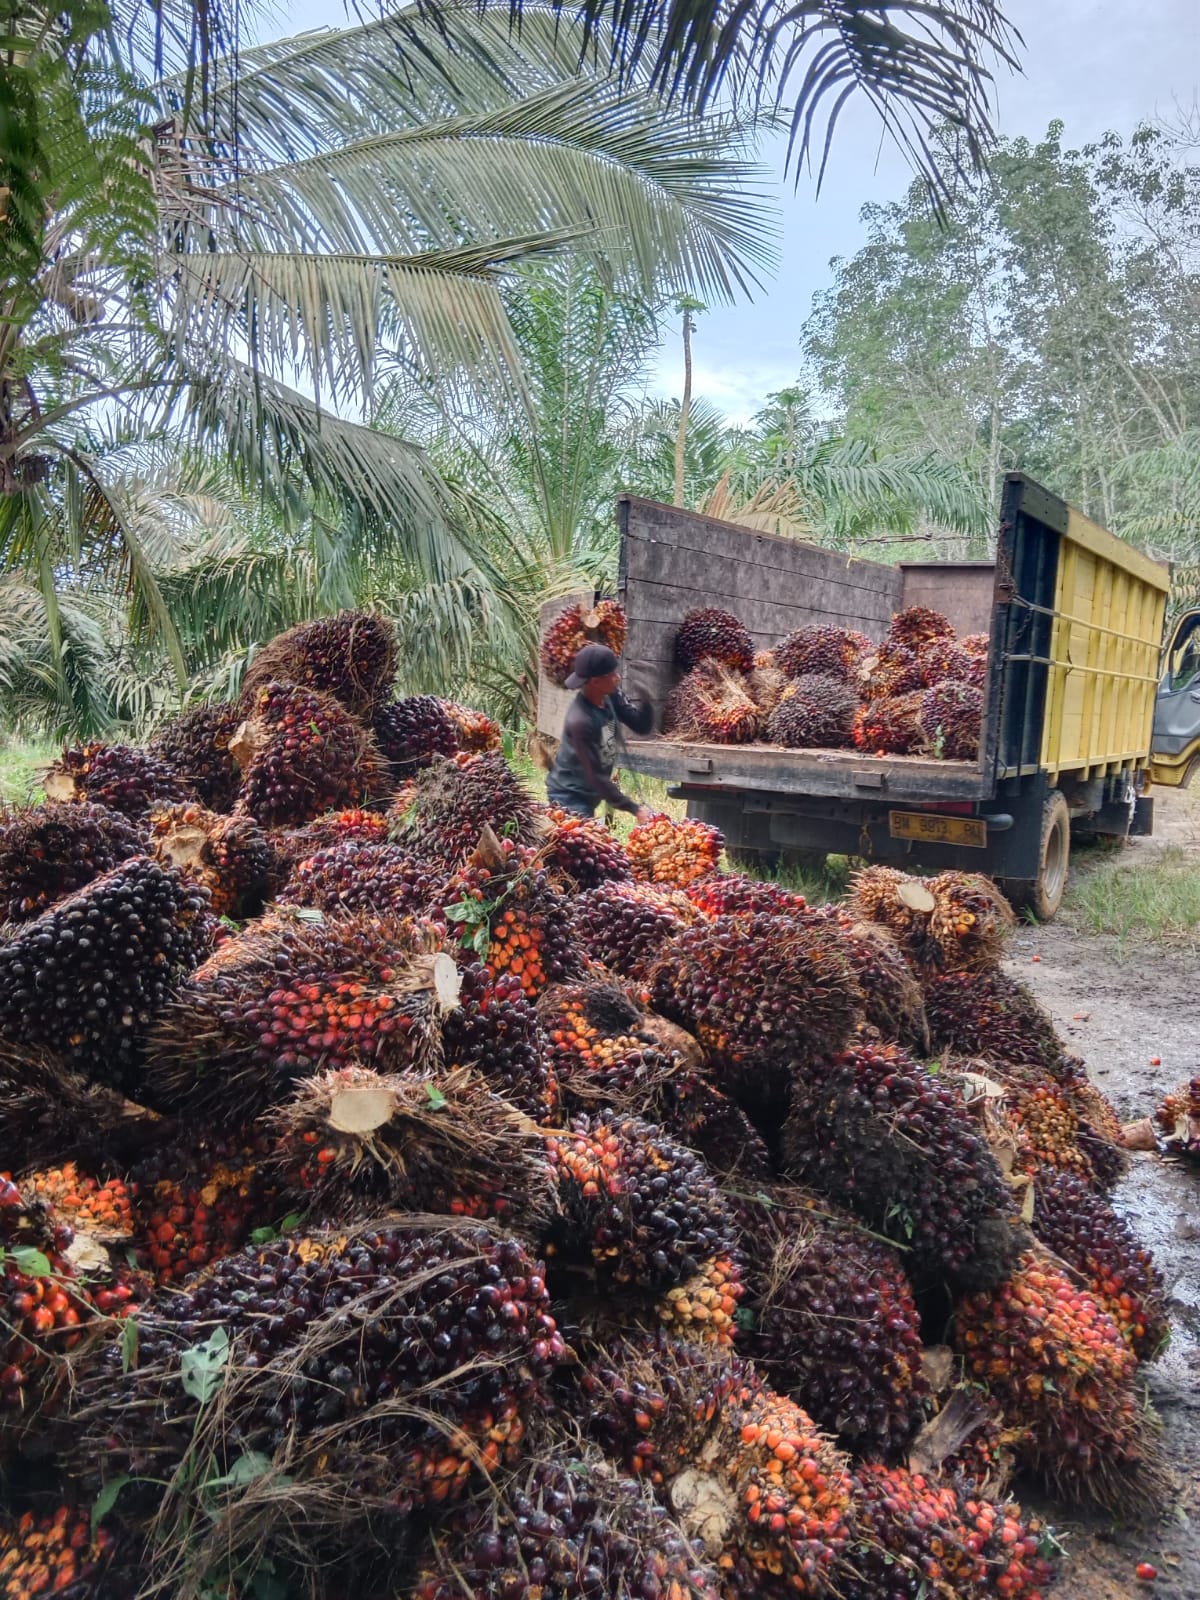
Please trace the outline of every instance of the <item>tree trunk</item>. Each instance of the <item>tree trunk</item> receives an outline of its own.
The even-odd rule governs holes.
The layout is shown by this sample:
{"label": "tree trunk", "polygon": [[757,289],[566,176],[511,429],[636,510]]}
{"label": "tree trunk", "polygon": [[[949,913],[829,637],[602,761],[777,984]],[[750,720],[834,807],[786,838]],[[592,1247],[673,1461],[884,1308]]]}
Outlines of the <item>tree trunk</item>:
{"label": "tree trunk", "polygon": [[692,382],[692,362],[691,337],[693,325],[691,308],[685,308],[683,314],[684,384],[674,455],[674,495],[673,502],[676,507],[684,507],[684,475],[686,438],[689,418]]}

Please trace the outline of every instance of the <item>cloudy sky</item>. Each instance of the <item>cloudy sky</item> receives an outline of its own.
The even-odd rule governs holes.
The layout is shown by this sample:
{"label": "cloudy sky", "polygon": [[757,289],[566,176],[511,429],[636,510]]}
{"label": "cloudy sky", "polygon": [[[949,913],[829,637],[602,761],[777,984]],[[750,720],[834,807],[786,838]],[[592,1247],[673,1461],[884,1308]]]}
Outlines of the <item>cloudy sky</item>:
{"label": "cloudy sky", "polygon": [[[853,253],[866,236],[858,215],[864,204],[897,198],[910,178],[903,159],[885,142],[868,110],[851,105],[842,116],[820,196],[809,173],[784,175],[784,140],[762,150],[778,205],[781,234],[779,268],[752,302],[712,309],[701,319],[696,342],[695,389],[735,417],[746,418],[760,406],[765,394],[793,380],[800,372],[799,332],[815,293],[829,284],[829,259]],[[1200,0],[1008,0],[1007,14],[1023,36],[1021,76],[1002,71],[995,87],[999,129],[1003,134],[1039,137],[1053,117],[1064,120],[1068,144],[1083,145],[1109,128],[1128,134],[1139,120],[1191,108],[1200,96]],[[264,38],[323,25],[345,25],[343,0],[295,0],[280,12],[284,24],[262,29]],[[668,328],[652,383],[655,392],[676,393],[680,384],[678,341]]]}

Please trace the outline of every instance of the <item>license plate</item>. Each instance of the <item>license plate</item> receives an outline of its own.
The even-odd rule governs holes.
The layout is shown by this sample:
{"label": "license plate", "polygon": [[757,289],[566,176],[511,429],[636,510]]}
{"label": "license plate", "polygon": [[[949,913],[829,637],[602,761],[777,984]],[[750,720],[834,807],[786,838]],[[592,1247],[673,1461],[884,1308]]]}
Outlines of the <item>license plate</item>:
{"label": "license plate", "polygon": [[960,845],[977,848],[987,848],[987,825],[982,819],[958,817],[936,814],[890,811],[889,816],[889,829],[891,837]]}

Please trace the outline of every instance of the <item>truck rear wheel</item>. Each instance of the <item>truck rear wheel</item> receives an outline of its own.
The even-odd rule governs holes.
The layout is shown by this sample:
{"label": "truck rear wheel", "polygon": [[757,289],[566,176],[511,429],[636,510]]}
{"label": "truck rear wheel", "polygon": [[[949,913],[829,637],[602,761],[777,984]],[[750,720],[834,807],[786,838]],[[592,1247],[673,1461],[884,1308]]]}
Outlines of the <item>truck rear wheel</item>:
{"label": "truck rear wheel", "polygon": [[1038,875],[1036,879],[1001,879],[1001,886],[1015,909],[1032,911],[1039,921],[1053,920],[1061,905],[1068,879],[1070,844],[1070,816],[1066,801],[1060,790],[1054,790],[1047,796],[1043,810]]}

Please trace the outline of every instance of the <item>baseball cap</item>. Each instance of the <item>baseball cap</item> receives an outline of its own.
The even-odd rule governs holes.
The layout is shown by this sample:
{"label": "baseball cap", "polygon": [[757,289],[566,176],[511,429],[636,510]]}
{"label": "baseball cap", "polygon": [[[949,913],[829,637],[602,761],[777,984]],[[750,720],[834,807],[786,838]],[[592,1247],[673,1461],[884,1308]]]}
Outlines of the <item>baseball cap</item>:
{"label": "baseball cap", "polygon": [[591,679],[604,677],[618,668],[618,657],[609,647],[600,644],[592,643],[581,648],[574,659],[573,670],[566,680],[566,688],[578,690]]}

